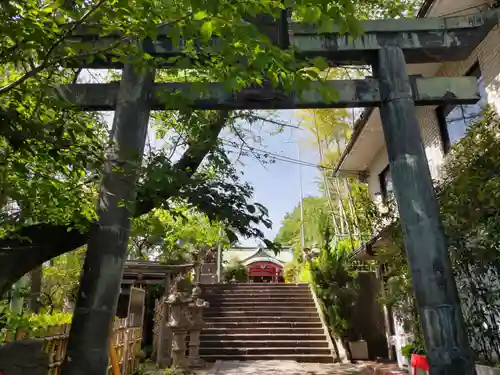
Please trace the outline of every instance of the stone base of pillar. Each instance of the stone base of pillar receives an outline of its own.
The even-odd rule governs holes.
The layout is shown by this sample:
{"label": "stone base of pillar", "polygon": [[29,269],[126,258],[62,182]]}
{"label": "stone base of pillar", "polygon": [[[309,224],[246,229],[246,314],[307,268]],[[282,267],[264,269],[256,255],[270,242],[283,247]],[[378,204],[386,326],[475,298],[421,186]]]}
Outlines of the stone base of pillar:
{"label": "stone base of pillar", "polygon": [[188,367],[191,369],[201,369],[207,367],[207,362],[204,360],[200,358],[189,358],[188,361]]}

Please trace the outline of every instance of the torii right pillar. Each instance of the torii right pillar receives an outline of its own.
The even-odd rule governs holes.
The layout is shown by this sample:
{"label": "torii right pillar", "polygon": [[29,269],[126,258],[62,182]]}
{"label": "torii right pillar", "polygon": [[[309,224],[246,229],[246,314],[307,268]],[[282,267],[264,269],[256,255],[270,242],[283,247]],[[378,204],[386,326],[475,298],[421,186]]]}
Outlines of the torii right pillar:
{"label": "torii right pillar", "polygon": [[412,278],[412,282],[419,313],[430,369],[430,375],[475,375],[475,367],[453,273],[443,226],[440,218],[438,202],[434,191],[430,172],[422,141],[409,77],[406,70],[405,58],[402,50],[397,46],[388,45],[379,50],[377,60],[373,66],[375,75],[378,79],[381,97],[380,112],[393,182],[404,238],[404,243]]}

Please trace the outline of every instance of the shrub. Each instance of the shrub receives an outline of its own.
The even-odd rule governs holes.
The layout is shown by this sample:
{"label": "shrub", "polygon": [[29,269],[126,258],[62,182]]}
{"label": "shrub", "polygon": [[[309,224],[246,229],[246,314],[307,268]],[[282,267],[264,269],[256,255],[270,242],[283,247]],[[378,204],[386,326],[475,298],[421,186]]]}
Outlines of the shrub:
{"label": "shrub", "polygon": [[240,261],[235,261],[231,263],[226,267],[224,267],[224,278],[226,282],[229,282],[233,280],[233,278],[238,282],[244,282],[248,281],[248,271],[246,266]]}

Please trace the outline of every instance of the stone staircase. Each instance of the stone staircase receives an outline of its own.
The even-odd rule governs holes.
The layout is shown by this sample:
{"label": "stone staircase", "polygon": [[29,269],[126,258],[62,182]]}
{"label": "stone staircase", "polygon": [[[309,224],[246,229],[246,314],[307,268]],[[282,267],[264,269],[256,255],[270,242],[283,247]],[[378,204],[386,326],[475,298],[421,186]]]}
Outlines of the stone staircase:
{"label": "stone staircase", "polygon": [[293,360],[301,362],[332,363],[334,351],[318,312],[309,285],[305,284],[221,284],[203,285],[204,297],[211,305],[204,312],[205,327],[201,333],[200,356],[207,361],[224,360]]}

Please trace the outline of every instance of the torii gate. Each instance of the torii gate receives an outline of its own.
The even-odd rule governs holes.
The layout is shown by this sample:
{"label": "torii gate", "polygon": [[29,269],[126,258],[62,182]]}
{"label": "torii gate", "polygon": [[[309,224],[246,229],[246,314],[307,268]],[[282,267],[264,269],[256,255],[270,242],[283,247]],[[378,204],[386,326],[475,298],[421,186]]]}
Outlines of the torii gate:
{"label": "torii gate", "polygon": [[[443,78],[409,77],[406,71],[406,63],[419,63],[464,60],[498,22],[498,12],[491,11],[474,15],[434,19],[363,21],[364,35],[354,40],[334,29],[321,36],[311,25],[293,24],[291,42],[299,57],[322,56],[337,65],[372,65],[375,78],[346,81],[331,81],[327,83],[340,94],[337,101],[324,101],[313,87],[302,96],[284,93],[278,88],[267,87],[247,89],[235,94],[225,92],[219,84],[213,84],[208,98],[189,93],[189,84],[154,84],[154,70],[147,69],[137,73],[130,64],[124,66],[120,84],[88,84],[66,85],[58,89],[59,94],[73,104],[87,110],[115,109],[112,138],[115,144],[114,154],[108,156],[108,163],[102,183],[100,200],[105,202],[107,209],[100,212],[99,229],[91,236],[85,268],[85,284],[90,288],[82,293],[96,292],[94,301],[86,301],[83,297],[76,308],[87,312],[86,319],[76,319],[72,325],[86,328],[87,336],[70,339],[64,374],[80,374],[83,369],[90,374],[101,374],[107,363],[107,341],[102,332],[107,330],[114,313],[119,289],[128,232],[128,212],[120,203],[131,199],[145,142],[149,113],[153,109],[166,109],[164,95],[178,90],[189,95],[195,109],[248,109],[337,108],[379,106],[410,269],[432,375],[471,375],[475,373],[474,364],[447,249],[447,245],[416,116],[416,106],[449,103],[461,104],[478,102],[479,96],[475,77]],[[142,47],[153,56],[169,57],[181,54],[183,50],[176,50],[161,29],[157,40],[142,43]],[[102,59],[86,67],[103,68],[117,67]],[[129,161],[119,169],[112,169],[111,160]],[[106,252],[94,251],[104,240]],[[93,351],[85,351],[88,340],[92,340]],[[269,98],[271,93],[275,99],[251,101],[259,97]],[[280,44],[284,41],[281,33]]]}

